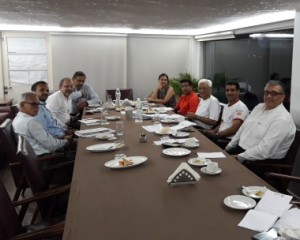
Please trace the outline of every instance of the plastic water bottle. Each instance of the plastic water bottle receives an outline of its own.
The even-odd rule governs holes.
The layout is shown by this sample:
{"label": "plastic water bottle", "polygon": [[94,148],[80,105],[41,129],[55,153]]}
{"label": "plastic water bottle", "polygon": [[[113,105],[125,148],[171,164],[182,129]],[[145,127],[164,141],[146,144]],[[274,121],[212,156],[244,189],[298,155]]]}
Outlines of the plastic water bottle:
{"label": "plastic water bottle", "polygon": [[115,93],[116,101],[116,106],[120,106],[121,93],[119,88],[117,88]]}
{"label": "plastic water bottle", "polygon": [[136,107],[137,109],[141,108],[141,99],[139,98],[137,98],[136,103]]}

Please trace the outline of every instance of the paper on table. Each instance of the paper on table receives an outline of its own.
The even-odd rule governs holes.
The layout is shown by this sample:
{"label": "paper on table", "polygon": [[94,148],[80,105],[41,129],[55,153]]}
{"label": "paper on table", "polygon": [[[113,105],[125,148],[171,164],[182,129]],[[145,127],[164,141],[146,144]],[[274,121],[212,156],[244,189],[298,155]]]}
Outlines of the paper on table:
{"label": "paper on table", "polygon": [[209,159],[214,158],[226,158],[226,157],[223,152],[197,152],[198,157],[201,158],[207,158]]}
{"label": "paper on table", "polygon": [[256,204],[255,210],[257,210],[270,213],[279,217],[288,209],[292,206],[288,203],[292,200],[292,196],[287,195],[267,190],[257,205]]}
{"label": "paper on table", "polygon": [[289,228],[300,229],[300,209],[296,208],[292,208],[285,212],[283,214],[279,220],[278,220],[274,226],[274,227],[278,229],[281,228]]}
{"label": "paper on table", "polygon": [[186,141],[186,140],[190,139],[194,139],[195,142],[199,142],[199,140],[194,137],[190,138],[186,138],[176,139],[165,139],[157,141],[154,141],[155,146],[156,145],[160,145],[167,142],[170,143],[178,142],[179,143],[185,143]]}
{"label": "paper on table", "polygon": [[170,127],[171,130],[177,130],[182,129],[187,127],[196,125],[196,124],[190,121],[186,120],[185,120],[181,122],[177,125]]}
{"label": "paper on table", "polygon": [[278,217],[272,214],[255,210],[250,209],[240,223],[239,222],[238,226],[250,229],[256,231],[266,231],[271,228],[277,219]]}
{"label": "paper on table", "polygon": [[277,218],[281,216],[291,205],[289,203],[292,198],[292,196],[287,195],[267,190],[264,194],[262,198],[256,206],[254,210],[249,210],[245,217],[243,219],[238,225],[238,226],[258,231],[266,231],[273,226]]}
{"label": "paper on table", "polygon": [[100,120],[99,119],[87,118],[88,119],[83,119],[79,120],[80,122],[88,125],[89,124],[100,122]]}

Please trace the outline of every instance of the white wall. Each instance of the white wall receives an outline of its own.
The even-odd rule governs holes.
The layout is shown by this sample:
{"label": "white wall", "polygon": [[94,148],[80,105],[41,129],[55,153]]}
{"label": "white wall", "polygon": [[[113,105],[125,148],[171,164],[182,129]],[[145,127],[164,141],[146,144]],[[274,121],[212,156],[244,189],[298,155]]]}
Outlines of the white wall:
{"label": "white wall", "polygon": [[[143,98],[148,96],[153,89],[157,84],[159,74],[163,73],[167,73],[170,78],[178,76],[178,73],[187,71],[192,72],[192,63],[197,61],[192,57],[191,50],[191,39],[188,37],[174,38],[176,37],[162,37],[140,36],[128,37],[128,86],[134,89],[134,97],[139,97]],[[198,51],[197,55],[199,55]]]}
{"label": "white wall", "polygon": [[299,69],[300,63],[300,12],[298,11],[297,10],[296,15],[294,27],[294,37],[293,58],[292,72],[291,93],[291,98],[290,111],[295,123],[297,128],[299,129],[300,127],[300,106],[299,108],[300,96],[299,94],[300,90],[300,67]]}

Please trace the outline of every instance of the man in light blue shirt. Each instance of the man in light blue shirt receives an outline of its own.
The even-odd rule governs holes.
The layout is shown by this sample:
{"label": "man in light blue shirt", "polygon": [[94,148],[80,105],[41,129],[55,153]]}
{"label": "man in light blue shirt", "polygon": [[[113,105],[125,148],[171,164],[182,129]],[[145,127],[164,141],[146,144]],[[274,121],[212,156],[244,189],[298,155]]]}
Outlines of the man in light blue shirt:
{"label": "man in light blue shirt", "polygon": [[[84,107],[94,105],[101,104],[102,102],[97,93],[95,92],[91,86],[85,83],[86,77],[85,73],[81,71],[76,71],[73,75],[72,79],[74,88],[74,92],[72,95],[72,114],[75,114],[82,111]],[[78,94],[83,96],[78,98],[77,92],[81,92]]]}
{"label": "man in light blue shirt", "polygon": [[70,135],[74,132],[69,130],[69,131],[61,125],[58,122],[53,116],[46,106],[46,101],[49,95],[49,88],[47,83],[43,81],[38,81],[32,85],[31,90],[32,91],[36,93],[40,101],[39,109],[38,113],[35,117],[35,119],[39,121],[43,126],[46,131],[54,137],[57,138],[64,138],[66,134],[67,135]]}

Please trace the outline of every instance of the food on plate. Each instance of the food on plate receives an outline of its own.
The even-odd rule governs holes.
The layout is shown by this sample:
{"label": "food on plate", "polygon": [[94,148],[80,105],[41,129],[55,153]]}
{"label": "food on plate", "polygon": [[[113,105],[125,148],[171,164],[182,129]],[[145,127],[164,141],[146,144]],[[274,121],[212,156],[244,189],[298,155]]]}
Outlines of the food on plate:
{"label": "food on plate", "polygon": [[163,127],[160,132],[162,133],[160,134],[169,134],[170,128],[167,127]]}
{"label": "food on plate", "polygon": [[119,161],[119,165],[122,166],[128,166],[133,165],[133,161],[132,160],[123,158],[123,159]]}
{"label": "food on plate", "polygon": [[146,109],[145,112],[145,114],[154,114],[156,112],[152,109]]}
{"label": "food on plate", "polygon": [[264,191],[259,191],[261,190],[255,192],[255,194],[256,196],[261,197],[264,195]]}
{"label": "food on plate", "polygon": [[117,111],[121,111],[125,110],[125,107],[118,107],[114,109]]}
{"label": "food on plate", "polygon": [[203,159],[199,159],[195,158],[197,159],[193,159],[193,163],[196,164],[205,164],[206,162],[207,161]]}

